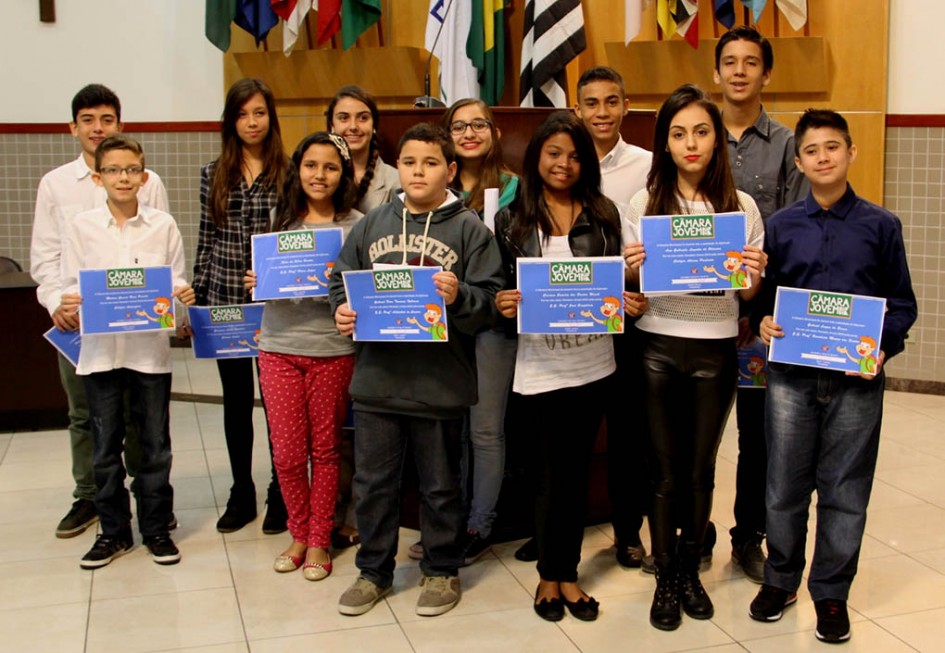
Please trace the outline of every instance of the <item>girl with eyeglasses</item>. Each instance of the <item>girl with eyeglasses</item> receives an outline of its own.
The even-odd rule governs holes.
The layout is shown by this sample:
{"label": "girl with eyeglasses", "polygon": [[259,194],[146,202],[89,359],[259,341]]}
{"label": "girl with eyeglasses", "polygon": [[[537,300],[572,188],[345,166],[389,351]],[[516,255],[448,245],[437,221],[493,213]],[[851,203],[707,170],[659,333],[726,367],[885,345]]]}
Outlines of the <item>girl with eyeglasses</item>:
{"label": "girl with eyeglasses", "polygon": [[705,92],[689,83],[677,89],[660,107],[655,127],[654,156],[646,187],[631,199],[625,226],[625,256],[631,280],[636,283],[646,254],[639,236],[642,215],[710,214],[735,211],[746,213],[746,246],[741,254],[752,285],[747,289],[650,297],[649,311],[635,324],[644,335],[644,397],[655,464],[656,485],[650,522],[657,583],[650,614],[651,625],[661,630],[674,630],[681,624],[681,610],[694,619],[710,619],[715,610],[699,579],[700,552],[711,512],[717,449],[734,396],[737,371],[736,341],[740,300],[749,300],[758,292],[767,258],[761,249],[764,233],[760,212],[750,196],[736,189],[727,154],[726,132],[717,106]]}
{"label": "girl with eyeglasses", "polygon": [[[243,286],[243,275],[251,265],[251,236],[269,231],[271,213],[287,166],[273,94],[262,80],[245,78],[234,83],[227,93],[221,125],[222,149],[219,157],[202,168],[200,197],[201,211],[193,281],[197,306],[241,304],[250,300]],[[254,384],[252,358],[217,359],[223,394],[224,430],[233,481],[226,509],[216,524],[218,532],[229,533],[240,529],[257,517],[256,493],[252,475]],[[286,531],[286,513],[275,470],[273,466],[263,530],[270,535]]]}
{"label": "girl with eyeglasses", "polygon": [[[290,572],[302,567],[305,579],[316,581],[326,578],[333,571],[329,549],[338,489],[341,430],[350,400],[348,390],[354,366],[354,343],[337,332],[326,297],[266,301],[259,345],[260,384],[267,400],[273,456],[288,513],[288,526],[293,543],[274,560],[276,572]],[[277,205],[273,231],[307,229],[342,228],[345,236],[363,215],[354,208],[356,193],[351,156],[346,143],[341,137],[321,130],[304,138],[293,152]],[[256,285],[256,274],[248,269],[243,283],[248,291]]]}

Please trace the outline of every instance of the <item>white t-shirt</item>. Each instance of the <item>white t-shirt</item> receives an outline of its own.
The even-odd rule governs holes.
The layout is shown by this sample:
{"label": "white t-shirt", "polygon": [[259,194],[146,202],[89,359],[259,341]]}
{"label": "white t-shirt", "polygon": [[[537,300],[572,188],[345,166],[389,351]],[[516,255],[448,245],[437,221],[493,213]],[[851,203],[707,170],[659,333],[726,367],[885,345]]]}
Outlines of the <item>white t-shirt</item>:
{"label": "white t-shirt", "polygon": [[[635,324],[642,331],[678,337],[716,339],[735,337],[738,332],[739,300],[736,289],[701,293],[649,296],[649,309]],[[754,201],[747,193],[737,191],[740,206],[746,215],[746,244],[762,248],[764,240],[764,230],[761,215]],[[640,220],[645,211],[649,193],[644,189],[633,197],[624,218],[623,237],[625,243],[640,241]],[[705,214],[714,212],[713,208],[705,202],[692,202],[679,198],[684,214]]]}
{"label": "white t-shirt", "polygon": [[[518,339],[513,391],[525,395],[532,395],[570,387],[579,387],[603,378],[614,372],[616,368],[611,336],[602,334],[582,335],[551,335],[519,334]],[[543,240],[542,258],[573,258],[569,243],[568,236],[553,236],[546,242],[539,231],[539,238]]]}

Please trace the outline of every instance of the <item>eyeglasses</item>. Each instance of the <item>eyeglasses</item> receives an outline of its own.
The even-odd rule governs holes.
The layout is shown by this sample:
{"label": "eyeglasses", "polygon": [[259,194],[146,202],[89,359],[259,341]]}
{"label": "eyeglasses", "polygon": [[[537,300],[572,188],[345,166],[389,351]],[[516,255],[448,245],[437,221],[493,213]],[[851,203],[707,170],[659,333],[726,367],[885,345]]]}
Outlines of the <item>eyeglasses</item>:
{"label": "eyeglasses", "polygon": [[117,177],[124,173],[129,177],[136,177],[141,176],[144,171],[143,166],[129,166],[124,168],[116,166],[109,166],[101,168],[100,172],[101,175],[107,177]]}
{"label": "eyeglasses", "polygon": [[478,118],[468,122],[457,120],[450,124],[450,132],[454,135],[460,135],[466,132],[467,127],[471,127],[474,133],[482,133],[489,129],[492,123],[486,119]]}

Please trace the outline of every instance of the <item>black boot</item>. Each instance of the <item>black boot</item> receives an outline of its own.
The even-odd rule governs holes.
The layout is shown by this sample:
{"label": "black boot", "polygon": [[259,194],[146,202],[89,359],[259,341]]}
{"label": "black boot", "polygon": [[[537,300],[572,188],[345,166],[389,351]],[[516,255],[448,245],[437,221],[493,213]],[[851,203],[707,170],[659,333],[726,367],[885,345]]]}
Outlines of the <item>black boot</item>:
{"label": "black boot", "polygon": [[657,558],[656,563],[656,576],[657,584],[650,612],[650,623],[656,628],[661,630],[670,631],[677,629],[681,622],[679,595],[677,587],[677,578],[678,574],[675,564],[670,560]]}
{"label": "black boot", "polygon": [[699,578],[700,550],[700,545],[695,543],[688,542],[681,543],[682,553],[682,562],[679,569],[678,588],[678,595],[683,609],[689,617],[703,620],[712,618],[714,611],[714,607]]}
{"label": "black boot", "polygon": [[263,523],[262,530],[264,534],[279,534],[287,530],[287,512],[280,487],[272,484],[268,487],[267,500],[267,508]]}
{"label": "black boot", "polygon": [[217,520],[216,529],[222,533],[231,533],[239,530],[254,520],[257,515],[255,492],[255,487],[241,488],[234,486],[231,490],[225,513]]}

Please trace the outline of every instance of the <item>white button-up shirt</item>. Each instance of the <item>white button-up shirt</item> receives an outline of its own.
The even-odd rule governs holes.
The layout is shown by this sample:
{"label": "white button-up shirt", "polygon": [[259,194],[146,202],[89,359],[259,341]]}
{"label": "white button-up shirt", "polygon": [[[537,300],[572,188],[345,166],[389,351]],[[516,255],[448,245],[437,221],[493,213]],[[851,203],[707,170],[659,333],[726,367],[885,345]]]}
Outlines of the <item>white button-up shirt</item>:
{"label": "white button-up shirt", "polygon": [[[80,213],[106,204],[106,193],[104,188],[97,186],[91,178],[91,171],[81,154],[77,159],[51,171],[43,177],[38,188],[30,254],[30,273],[38,285],[37,294],[38,300],[52,315],[60,303],[62,288],[60,260],[63,246],[64,224]],[[159,176],[149,169],[149,178],[139,191],[137,200],[141,203],[168,212],[167,193]]]}
{"label": "white button-up shirt", "polygon": [[[171,265],[174,289],[187,284],[182,239],[175,220],[168,213],[139,204],[139,213],[119,228],[108,207],[104,206],[78,214],[66,223],[63,236],[62,265],[62,293],[78,293],[78,270]],[[146,373],[168,373],[172,371],[169,337],[173,329],[157,332],[132,333],[87,336],[82,338],[77,374],[84,375],[115,369],[126,368]]]}
{"label": "white button-up shirt", "polygon": [[646,186],[646,179],[652,165],[652,154],[647,150],[628,143],[621,138],[610,152],[605,155],[600,161],[600,165],[602,180],[602,193],[616,204],[623,211],[635,194]]}

